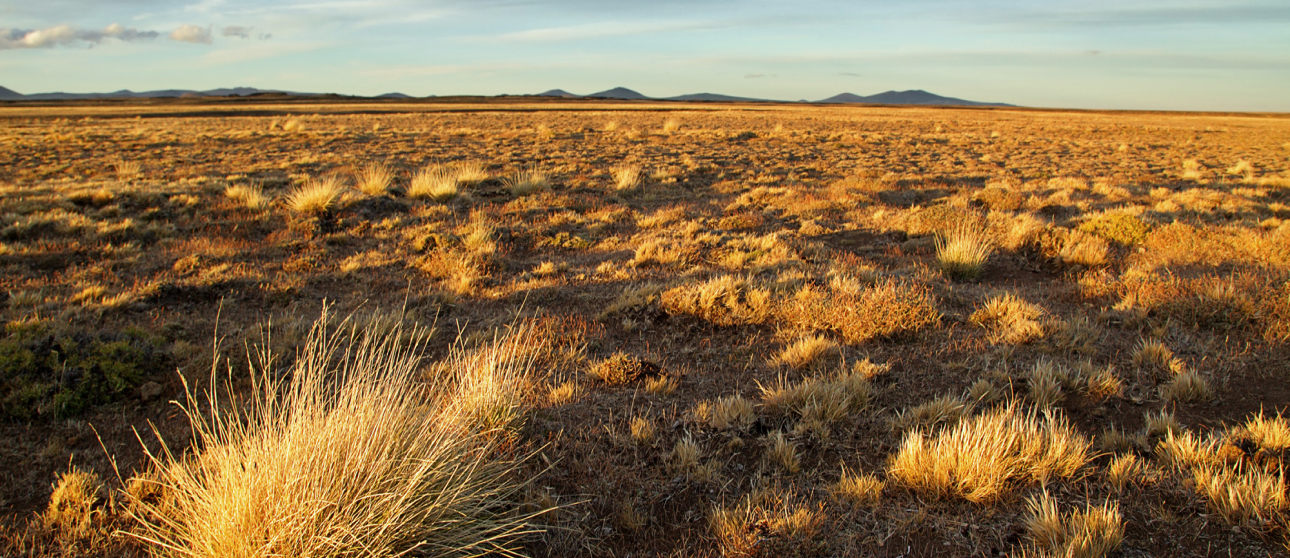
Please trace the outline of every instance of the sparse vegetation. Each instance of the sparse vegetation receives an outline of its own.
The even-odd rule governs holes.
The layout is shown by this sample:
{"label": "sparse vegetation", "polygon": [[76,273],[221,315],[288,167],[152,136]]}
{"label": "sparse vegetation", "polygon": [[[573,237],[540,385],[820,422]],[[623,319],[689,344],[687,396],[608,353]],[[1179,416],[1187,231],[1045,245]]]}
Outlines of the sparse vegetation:
{"label": "sparse vegetation", "polygon": [[[215,554],[380,555],[428,541],[408,555],[452,555],[448,534],[468,531],[461,554],[556,556],[1111,555],[1204,556],[1222,547],[1253,555],[1282,555],[1290,516],[1283,470],[1290,443],[1284,343],[1290,339],[1288,119],[1231,115],[704,103],[666,105],[504,98],[470,109],[450,99],[375,104],[252,97],[230,118],[202,101],[0,106],[9,157],[0,173],[0,467],[6,520],[0,527],[0,556],[169,556]],[[363,381],[345,328],[323,326],[336,350],[329,361],[310,353],[310,324],[325,302],[394,347],[408,382]],[[438,493],[419,472],[444,471],[463,489],[438,500],[457,507],[429,534],[432,516],[396,510],[397,495],[414,508]],[[328,371],[310,413],[291,414],[292,384],[307,367]],[[170,451],[144,430],[153,459],[141,459],[132,426],[151,424]],[[511,377],[492,357],[501,347],[525,372]],[[335,399],[362,384],[371,402]],[[412,323],[436,324],[433,334],[413,335]]]}

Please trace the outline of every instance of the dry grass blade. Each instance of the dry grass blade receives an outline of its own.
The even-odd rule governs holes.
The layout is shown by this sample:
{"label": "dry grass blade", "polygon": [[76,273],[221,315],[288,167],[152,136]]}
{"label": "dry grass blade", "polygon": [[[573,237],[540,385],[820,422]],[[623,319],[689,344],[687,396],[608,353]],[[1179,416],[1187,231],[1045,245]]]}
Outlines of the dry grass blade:
{"label": "dry grass blade", "polygon": [[[425,331],[358,329],[350,323],[330,324],[323,314],[287,375],[259,365],[253,373],[254,388],[247,405],[223,405],[211,391],[209,406],[190,391],[185,407],[198,442],[194,451],[180,458],[166,450],[150,456],[152,472],[144,480],[160,498],[134,500],[130,510],[139,525],[131,534],[163,554],[177,556],[401,556],[411,552],[445,556],[516,555],[516,536],[528,531],[525,517],[509,511],[509,501],[523,482],[516,478],[515,463],[494,453],[518,400],[519,387],[532,362],[520,347],[529,331],[522,327],[485,348],[469,352],[457,347],[423,383],[419,362]],[[273,363],[271,355],[260,355],[259,363]]]}

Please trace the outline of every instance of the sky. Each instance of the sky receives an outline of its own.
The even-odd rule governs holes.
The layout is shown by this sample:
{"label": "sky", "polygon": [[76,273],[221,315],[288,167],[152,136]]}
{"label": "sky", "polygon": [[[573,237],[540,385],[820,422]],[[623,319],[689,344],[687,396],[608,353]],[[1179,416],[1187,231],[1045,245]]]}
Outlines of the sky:
{"label": "sky", "polygon": [[395,91],[415,96],[469,94],[531,94],[558,88],[582,95],[622,85],[653,97],[705,92],[783,100],[819,100],[845,91],[866,96],[889,90],[921,89],[945,96],[1039,107],[1290,112],[1290,0],[1089,0],[1080,2],[1021,0],[321,0],[0,0],[0,85],[22,93],[245,87],[372,96]]}

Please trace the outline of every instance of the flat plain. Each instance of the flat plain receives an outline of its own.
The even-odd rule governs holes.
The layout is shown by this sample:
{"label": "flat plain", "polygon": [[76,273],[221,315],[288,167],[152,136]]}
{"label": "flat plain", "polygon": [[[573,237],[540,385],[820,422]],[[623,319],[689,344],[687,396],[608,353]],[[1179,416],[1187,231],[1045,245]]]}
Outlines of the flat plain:
{"label": "flat plain", "polygon": [[[507,377],[506,417],[462,428],[489,440],[461,454],[503,464],[506,488],[462,522],[509,516],[490,550],[536,556],[1247,556],[1283,555],[1290,525],[1290,116],[775,104],[539,102],[530,99],[386,103],[267,101],[0,105],[0,553],[30,555],[244,555],[159,532],[180,507],[158,469],[202,462],[219,445],[189,421],[217,406],[253,402],[264,378],[302,374],[311,329],[398,332],[423,378],[442,377],[450,367],[517,362]],[[155,431],[176,456],[162,458]]]}

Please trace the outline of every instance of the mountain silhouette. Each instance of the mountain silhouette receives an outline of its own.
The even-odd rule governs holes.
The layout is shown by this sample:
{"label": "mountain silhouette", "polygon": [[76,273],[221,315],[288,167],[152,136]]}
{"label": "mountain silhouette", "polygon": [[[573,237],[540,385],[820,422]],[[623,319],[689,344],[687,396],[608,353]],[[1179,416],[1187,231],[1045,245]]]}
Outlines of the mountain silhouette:
{"label": "mountain silhouette", "polygon": [[576,98],[581,96],[566,91],[561,89],[554,89],[541,93],[536,96],[551,97]]}
{"label": "mountain silhouette", "polygon": [[646,100],[650,98],[638,92],[622,87],[616,87],[612,89],[587,95],[587,97],[616,99],[627,100]]}
{"label": "mountain silhouette", "polygon": [[870,96],[861,96],[848,93],[844,93],[818,101],[820,103],[857,103],[903,105],[946,106],[1016,106],[1009,104],[971,101],[938,95],[921,90],[909,90],[905,91],[888,91]]}

